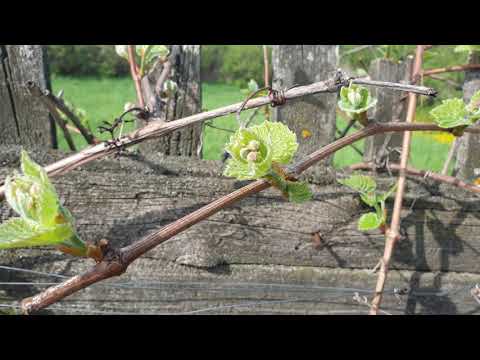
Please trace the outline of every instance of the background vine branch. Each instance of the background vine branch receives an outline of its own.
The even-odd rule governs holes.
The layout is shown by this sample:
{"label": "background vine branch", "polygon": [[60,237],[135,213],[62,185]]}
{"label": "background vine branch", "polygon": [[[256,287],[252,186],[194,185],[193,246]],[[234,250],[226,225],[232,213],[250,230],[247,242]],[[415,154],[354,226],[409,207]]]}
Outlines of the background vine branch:
{"label": "background vine branch", "polygon": [[428,76],[445,73],[452,72],[460,72],[470,70],[476,70],[480,69],[480,64],[466,64],[464,65],[451,66],[447,67],[439,68],[425,70],[421,72],[422,76]]}
{"label": "background vine branch", "polygon": [[[432,180],[444,183],[472,192],[476,193],[480,193],[480,187],[463,181],[455,177],[442,174],[438,174],[433,172],[416,169],[411,167],[404,168],[406,175],[432,179]],[[388,171],[386,170],[391,170],[399,172],[402,168],[400,164],[388,164],[388,169],[387,166],[381,168],[374,164],[362,162],[355,164],[349,166],[348,169],[352,171],[359,170],[372,170],[376,171],[381,170]]]}
{"label": "background vine branch", "polygon": [[137,100],[140,107],[143,108],[145,107],[144,99],[142,91],[140,73],[139,75],[139,70],[136,63],[135,56],[135,45],[128,45],[127,49],[129,65],[130,65],[130,72],[135,85],[136,92],[137,96]]}
{"label": "background vine branch", "polygon": [[27,87],[32,95],[40,98],[42,102],[46,105],[50,112],[56,112],[57,109],[67,116],[72,122],[86,141],[90,145],[99,143],[99,140],[95,138],[91,131],[84,126],[83,125],[78,117],[72,112],[61,98],[54,95],[48,90],[43,90],[34,82],[31,81],[27,83]]}
{"label": "background vine branch", "polygon": [[[406,180],[405,168],[407,167],[410,152],[411,136],[411,131],[404,132],[400,164],[400,170],[397,184],[397,188],[390,227],[386,231],[384,254],[380,264],[377,283],[371,305],[370,315],[377,315],[382,299],[390,262],[396,242],[400,239],[401,212],[405,190]],[[413,81],[416,81],[421,73],[421,71],[424,49],[423,45],[417,45],[415,59],[412,76]],[[410,93],[408,99],[408,106],[407,111],[406,124],[413,123],[415,116],[417,100],[416,94]]]}

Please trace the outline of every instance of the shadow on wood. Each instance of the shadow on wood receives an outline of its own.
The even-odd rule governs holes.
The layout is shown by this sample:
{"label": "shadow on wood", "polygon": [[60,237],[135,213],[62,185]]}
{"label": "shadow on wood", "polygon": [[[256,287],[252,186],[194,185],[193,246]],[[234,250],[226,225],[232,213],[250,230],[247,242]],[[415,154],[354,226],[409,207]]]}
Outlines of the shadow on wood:
{"label": "shadow on wood", "polygon": [[[312,185],[315,196],[311,202],[300,205],[286,202],[274,188],[246,199],[198,224],[148,253],[133,264],[123,276],[93,286],[66,299],[49,310],[53,313],[79,313],[110,312],[135,313],[183,313],[211,307],[206,313],[275,313],[279,314],[364,313],[367,307],[352,300],[356,292],[370,296],[377,277],[369,271],[376,265],[383,252],[384,238],[376,232],[364,233],[358,231],[356,222],[362,213],[368,211],[360,202],[357,195],[340,186],[332,178],[322,186]],[[60,177],[52,179],[64,203],[74,214],[82,238],[91,240],[107,238],[118,246],[131,243],[152,231],[235,189],[239,184],[234,180],[221,177],[222,163],[175,157],[151,156],[98,161]],[[402,230],[405,236],[398,244],[388,282],[384,310],[394,313],[455,313],[476,312],[475,301],[470,295],[469,288],[480,282],[479,243],[478,237],[480,201],[476,196],[455,188],[433,185],[422,180],[410,181],[403,214]],[[88,260],[72,258],[51,249],[23,249],[12,251],[0,251],[0,265],[68,276],[81,273],[93,264]],[[41,285],[28,284],[23,286],[0,285],[0,298],[2,302],[18,301],[43,289]],[[18,166],[19,147],[0,148],[0,175],[2,179]],[[58,279],[0,269],[0,282],[58,281]],[[33,152],[32,157],[43,165],[63,155],[58,153]],[[15,214],[3,202],[0,207],[0,222]],[[393,290],[408,286],[412,292],[400,297]],[[391,184],[391,179],[379,178],[379,186],[384,189]],[[313,246],[315,233],[321,236],[323,246]]]}

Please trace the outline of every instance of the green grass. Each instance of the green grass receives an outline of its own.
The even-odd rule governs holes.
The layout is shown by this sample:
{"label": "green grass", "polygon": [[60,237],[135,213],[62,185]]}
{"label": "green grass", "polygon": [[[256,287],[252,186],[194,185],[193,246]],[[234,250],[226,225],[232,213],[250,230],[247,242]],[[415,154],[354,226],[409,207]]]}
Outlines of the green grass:
{"label": "green grass", "polygon": [[[83,109],[87,111],[87,117],[94,135],[102,139],[109,139],[109,133],[101,134],[96,130],[102,121],[111,121],[122,113],[126,102],[135,102],[135,91],[130,78],[105,78],[103,79],[95,78],[53,77],[52,78],[52,90],[56,95],[62,88],[64,91],[64,98],[75,106]],[[88,145],[80,134],[72,133],[73,140],[78,149],[82,149]],[[59,148],[66,151],[69,149],[62,132],[57,129]],[[134,124],[128,122],[125,126],[125,131],[129,131],[133,130]]]}
{"label": "green grass", "polygon": [[[51,82],[55,93],[63,88],[65,99],[77,106],[87,111],[90,124],[96,136],[107,139],[109,134],[100,135],[96,129],[103,120],[111,121],[123,112],[124,104],[135,100],[135,93],[133,85],[129,78],[110,79],[82,78],[54,77]],[[414,133],[412,141],[411,160],[411,165],[420,169],[435,171],[439,171],[442,167],[450,145],[438,141],[429,134]],[[210,110],[244,100],[245,96],[238,87],[232,85],[216,84],[203,84],[203,108]],[[204,159],[218,159],[222,157],[224,146],[232,133],[208,127],[205,127],[203,143],[204,143]],[[361,157],[349,146],[337,152],[334,157],[334,166],[340,168],[361,161]],[[235,115],[230,115],[212,120],[211,123],[215,126],[235,131],[238,127]],[[420,107],[417,113],[418,120],[428,122],[430,118],[428,112],[430,108]],[[75,142],[79,149],[83,148],[87,145],[79,134],[72,134]],[[59,132],[59,144],[61,149],[67,150],[68,148],[62,134]],[[347,122],[339,116],[337,120],[339,128],[344,128]],[[260,123],[264,118],[260,112],[255,119],[254,123]],[[133,130],[134,124],[126,124],[124,132]],[[248,117],[253,110],[242,112],[242,118]],[[361,150],[363,147],[363,140],[355,143]]]}

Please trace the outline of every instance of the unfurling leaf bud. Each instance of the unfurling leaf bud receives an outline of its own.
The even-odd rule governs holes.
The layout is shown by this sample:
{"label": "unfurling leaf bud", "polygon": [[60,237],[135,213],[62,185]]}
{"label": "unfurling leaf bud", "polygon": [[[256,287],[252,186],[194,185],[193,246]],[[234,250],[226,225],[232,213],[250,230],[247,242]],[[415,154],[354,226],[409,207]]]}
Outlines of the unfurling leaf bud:
{"label": "unfurling leaf bud", "polygon": [[357,107],[362,104],[362,99],[361,94],[357,91],[349,91],[348,94],[348,99],[351,104],[355,107]]}
{"label": "unfurling leaf bud", "polygon": [[283,164],[289,164],[298,148],[296,135],[283,124],[278,122],[270,122],[266,121],[260,125],[254,126],[247,129],[243,128],[239,129],[231,138],[226,150],[230,156],[226,164],[224,175],[230,177],[234,177],[240,180],[251,180],[263,178],[267,180],[276,188],[281,191],[285,198],[293,202],[300,203],[311,199],[312,195],[311,191],[307,184],[295,181],[290,181],[279,165]]}
{"label": "unfurling leaf bud", "polygon": [[358,114],[365,113],[367,110],[376,105],[378,99],[371,97],[369,90],[364,87],[359,86],[351,83],[349,87],[343,87],[340,91],[340,99],[338,105],[341,110],[351,114]]}
{"label": "unfurling leaf bud", "polygon": [[178,86],[176,82],[171,80],[166,80],[163,85],[162,96],[162,97],[167,98],[171,98],[176,94],[178,90]]}
{"label": "unfurling leaf bud", "polygon": [[298,146],[296,139],[296,135],[288,129],[288,127],[281,123],[264,122],[260,125],[254,126],[247,129],[240,129],[230,138],[230,142],[226,147],[226,151],[232,156],[227,161],[226,167],[224,172],[225,176],[234,177],[240,180],[258,179],[264,177],[270,170],[273,162],[280,164],[288,164],[297,150]]}
{"label": "unfurling leaf bud", "polygon": [[247,157],[250,152],[251,151],[247,148],[242,148],[240,151],[240,157],[245,160],[247,160]]}
{"label": "unfurling leaf bud", "polygon": [[251,152],[247,155],[247,161],[252,162],[258,161],[257,160],[258,156],[258,152],[253,151]]}
{"label": "unfurling leaf bud", "polygon": [[119,56],[127,60],[128,60],[128,45],[115,45],[115,50],[118,56]]}
{"label": "unfurling leaf bud", "polygon": [[259,90],[259,86],[257,82],[253,79],[251,79],[248,84],[248,91],[251,93],[253,93]]}
{"label": "unfurling leaf bud", "polygon": [[254,140],[250,141],[247,147],[248,150],[254,151],[258,151],[260,148],[260,143],[258,141]]}
{"label": "unfurling leaf bud", "polygon": [[22,175],[16,173],[11,177],[7,178],[5,184],[5,197],[11,208],[21,216],[17,218],[12,218],[0,225],[0,249],[53,245],[63,244],[67,247],[76,249],[78,253],[85,254],[86,246],[78,236],[74,227],[73,218],[66,208],[61,205],[58,196],[45,171],[41,166],[32,161],[26,152],[22,151],[21,162]]}

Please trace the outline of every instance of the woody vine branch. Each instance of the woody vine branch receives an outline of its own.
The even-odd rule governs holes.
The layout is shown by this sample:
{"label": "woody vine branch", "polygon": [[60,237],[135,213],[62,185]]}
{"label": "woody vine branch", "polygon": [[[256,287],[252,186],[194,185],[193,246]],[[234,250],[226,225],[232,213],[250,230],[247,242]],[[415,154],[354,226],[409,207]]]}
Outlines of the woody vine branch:
{"label": "woody vine branch", "polygon": [[[118,276],[125,272],[131,263],[150,250],[190,227],[238,201],[269,188],[271,184],[266,180],[257,180],[244,187],[217,200],[184,217],[183,217],[140,240],[126,247],[119,249],[105,248],[105,252],[102,260],[83,275],[76,276],[56,286],[52,287],[33,297],[25,299],[22,303],[23,312],[27,314],[33,313],[61,300],[70,295],[93,284],[111,277]],[[373,123],[353,134],[336,141],[316,151],[301,161],[285,170],[290,174],[295,177],[319,161],[331,155],[337,151],[361,139],[381,133],[390,132],[419,131],[443,131],[443,129],[435,125],[427,124],[395,123]],[[480,133],[478,129],[469,129],[473,132]]]}

